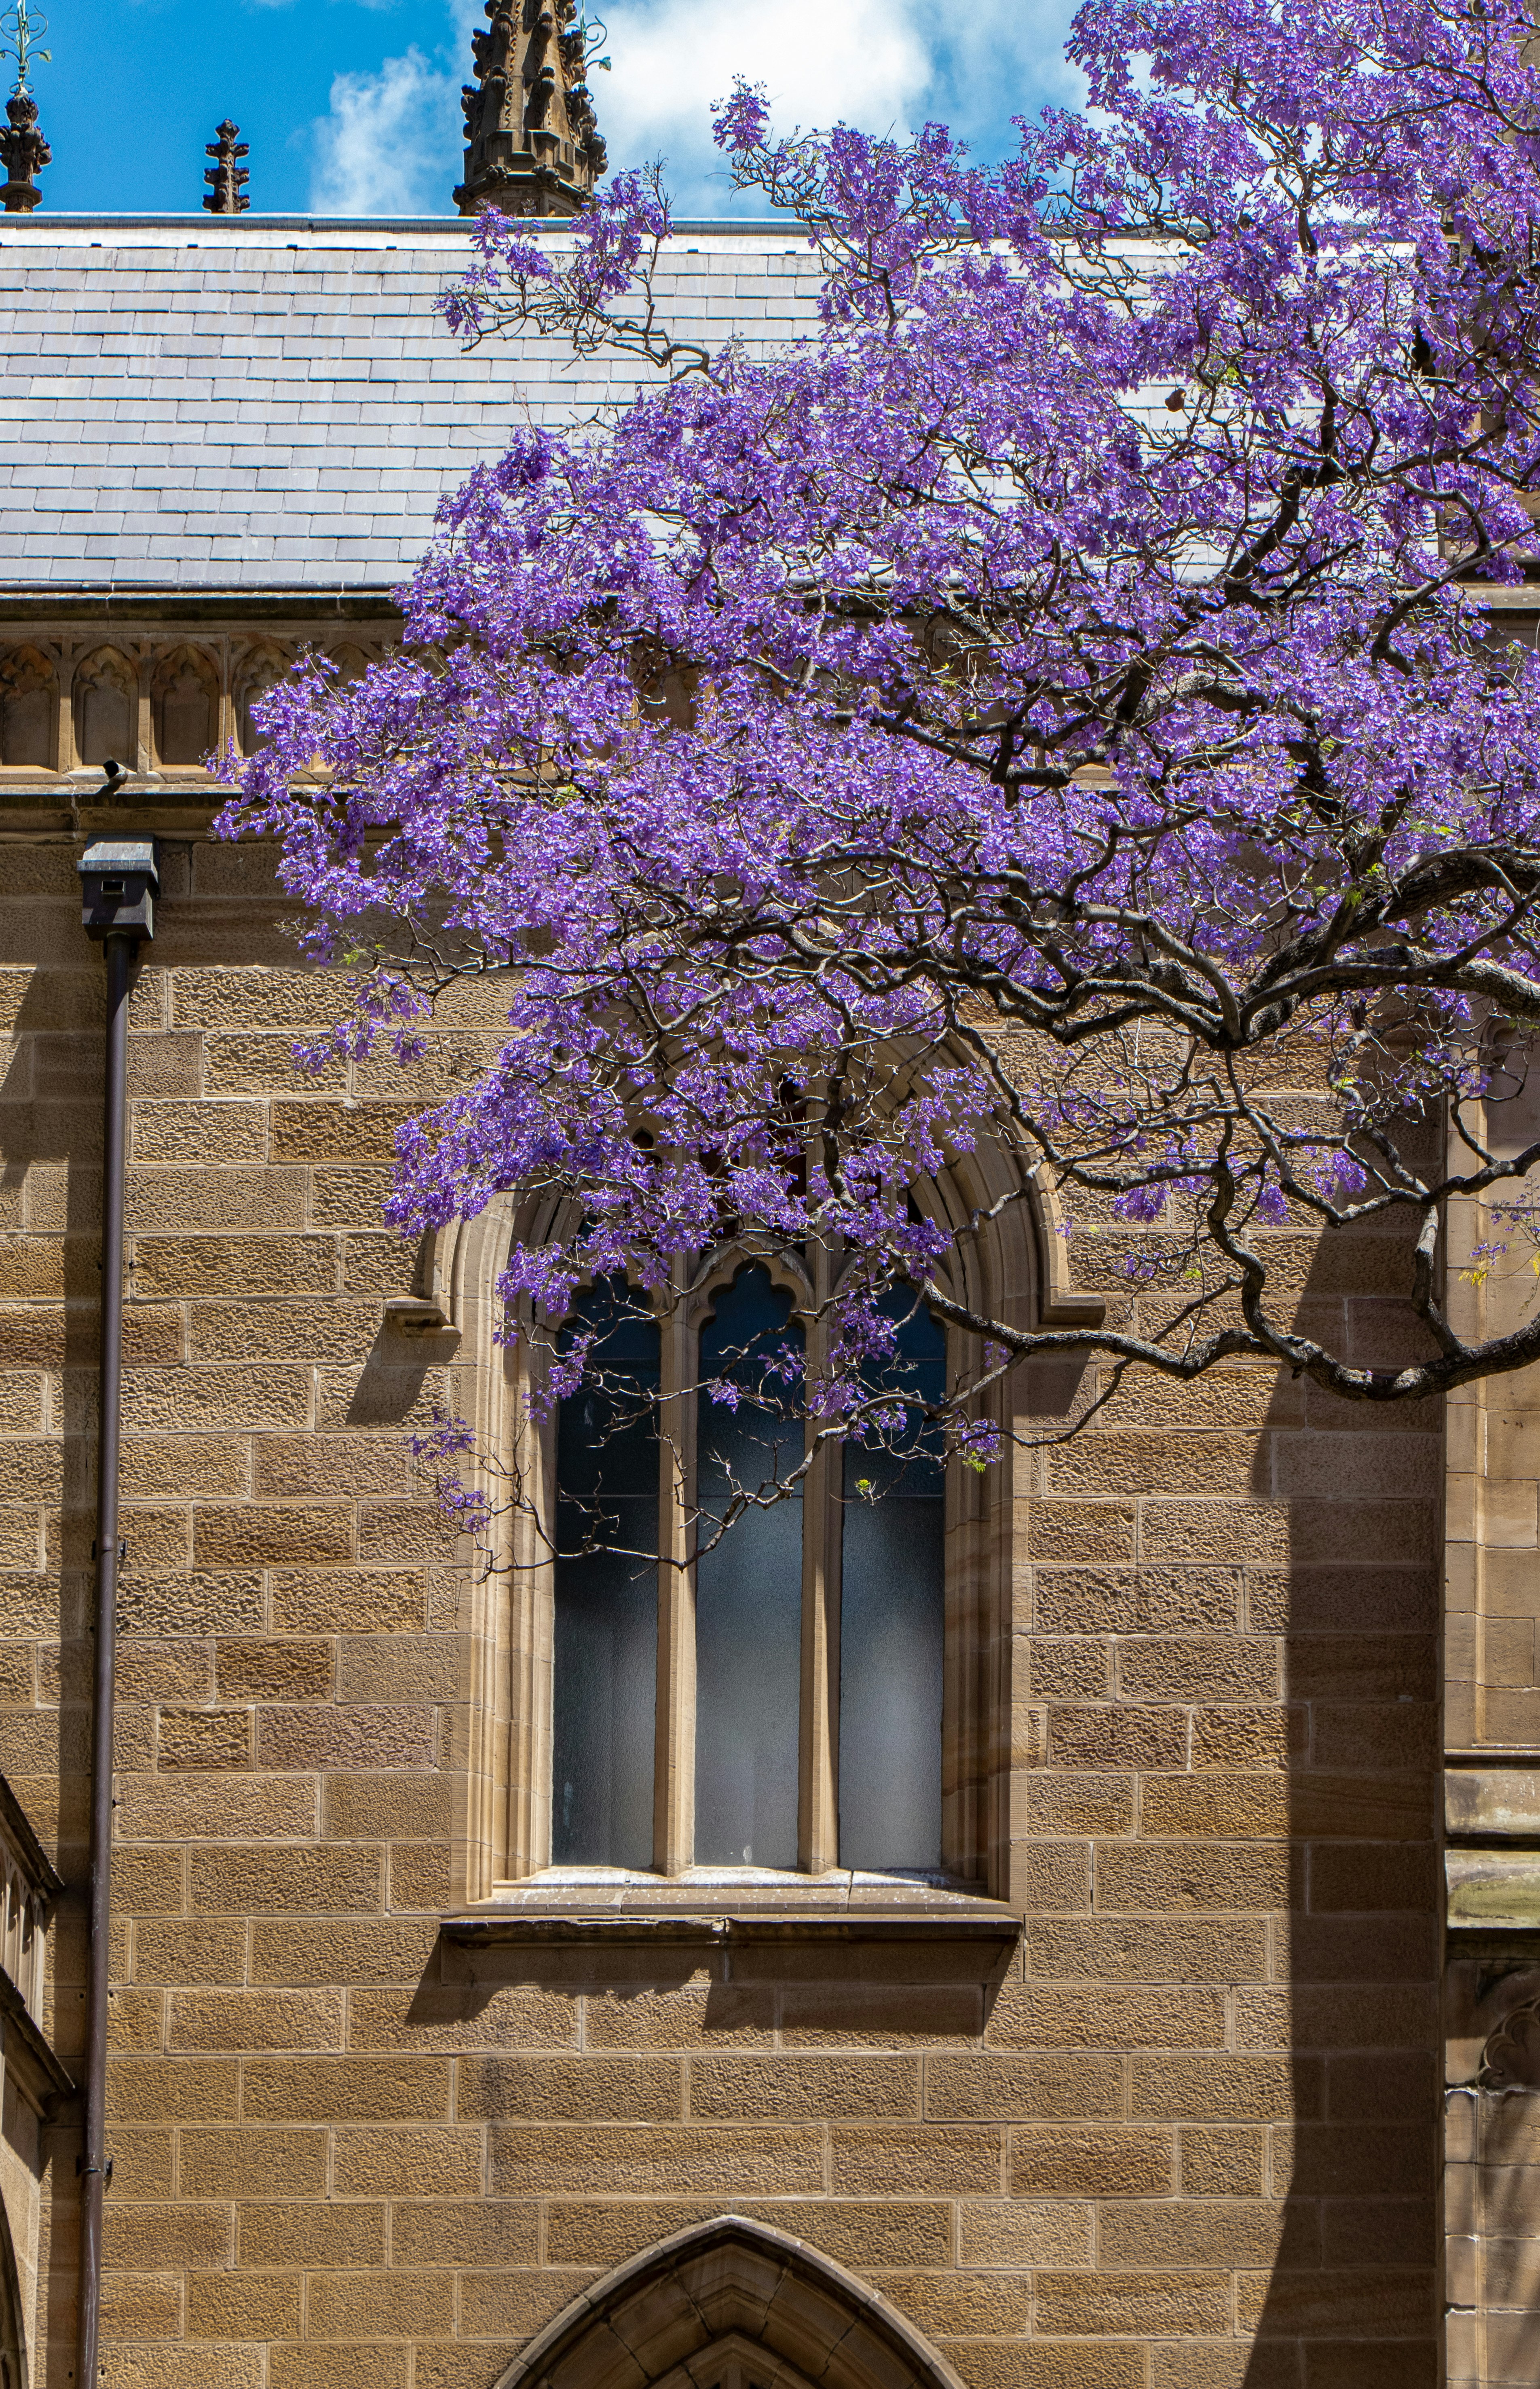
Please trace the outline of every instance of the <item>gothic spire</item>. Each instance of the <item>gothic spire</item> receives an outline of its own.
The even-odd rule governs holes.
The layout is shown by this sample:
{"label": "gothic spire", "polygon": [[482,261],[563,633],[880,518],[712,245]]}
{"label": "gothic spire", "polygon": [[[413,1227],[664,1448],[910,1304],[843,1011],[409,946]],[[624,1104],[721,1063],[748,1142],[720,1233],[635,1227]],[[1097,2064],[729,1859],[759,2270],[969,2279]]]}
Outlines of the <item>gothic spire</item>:
{"label": "gothic spire", "polygon": [[51,53],[39,45],[47,29],[45,18],[31,13],[27,0],[17,0],[0,18],[0,55],[14,57],[19,71],[6,105],[7,124],[0,132],[0,162],[6,169],[6,180],[0,187],[0,201],[5,212],[30,213],[40,204],[41,195],[33,177],[51,162],[51,148],[39,129],[39,112],[28,83],[29,67],[33,60],[49,61]]}
{"label": "gothic spire", "polygon": [[490,205],[517,216],[570,216],[583,207],[606,163],[605,146],[598,134],[586,73],[597,48],[604,30],[578,15],[578,0],[485,0],[490,30],[472,34],[477,85],[464,88],[462,101],[466,128],[465,179],[453,195],[462,214],[472,215]]}
{"label": "gothic spire", "polygon": [[216,142],[206,146],[206,155],[216,162],[205,171],[203,179],[210,187],[202,199],[203,208],[211,213],[231,215],[248,211],[250,203],[244,187],[249,180],[248,170],[237,162],[248,156],[249,145],[238,141],[239,127],[228,118],[218,126]]}

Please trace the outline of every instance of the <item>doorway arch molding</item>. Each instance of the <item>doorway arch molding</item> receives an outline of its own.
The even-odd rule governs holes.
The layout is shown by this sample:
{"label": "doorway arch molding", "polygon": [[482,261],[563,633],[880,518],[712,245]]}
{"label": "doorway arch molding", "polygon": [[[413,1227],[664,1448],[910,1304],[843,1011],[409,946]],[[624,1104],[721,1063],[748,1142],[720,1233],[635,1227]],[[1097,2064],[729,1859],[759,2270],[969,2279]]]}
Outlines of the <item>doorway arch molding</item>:
{"label": "doorway arch molding", "polygon": [[963,2389],[953,2369],[885,2297],[821,2251],[758,2220],[729,2212],[655,2243],[595,2282],[550,2323],[501,2376],[496,2389],[717,2389],[728,2383],[739,2389]]}

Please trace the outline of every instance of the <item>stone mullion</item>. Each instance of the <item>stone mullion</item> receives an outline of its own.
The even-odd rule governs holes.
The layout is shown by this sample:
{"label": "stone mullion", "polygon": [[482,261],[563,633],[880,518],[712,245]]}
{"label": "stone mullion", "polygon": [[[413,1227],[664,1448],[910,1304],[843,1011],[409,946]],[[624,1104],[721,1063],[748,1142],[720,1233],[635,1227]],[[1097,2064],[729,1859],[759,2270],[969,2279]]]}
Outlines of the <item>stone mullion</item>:
{"label": "stone mullion", "polygon": [[[538,1522],[554,1523],[554,1421],[530,1422],[521,1400],[515,1430],[521,1443],[515,1459],[526,1498],[512,1520],[510,1584],[507,1595],[506,1646],[502,1636],[489,1632],[484,1642],[494,1668],[504,1646],[513,1661],[507,1720],[508,1876],[517,1880],[551,1865],[551,1809],[554,1565]],[[486,1580],[489,1594],[502,1580],[502,1571],[492,1570]]]}
{"label": "stone mullion", "polygon": [[159,761],[154,733],[152,688],[155,651],[153,643],[147,640],[135,643],[128,650],[136,669],[137,687],[135,705],[135,750],[131,768],[141,774],[156,771]]}
{"label": "stone mullion", "polygon": [[691,1306],[684,1301],[682,1282],[676,1282],[674,1305],[661,1325],[660,1492],[654,1820],[654,1865],[660,1873],[675,1877],[694,1861],[695,1742],[695,1619],[693,1514],[695,1494],[695,1401],[690,1390],[695,1381],[698,1332]]}
{"label": "stone mullion", "polygon": [[59,641],[57,682],[58,703],[57,749],[58,770],[62,774],[79,767],[74,718],[74,674],[79,660],[81,642],[67,638]]}
{"label": "stone mullion", "polygon": [[[798,1866],[808,1873],[820,1874],[838,1865],[838,1766],[842,1509],[838,1497],[843,1463],[843,1445],[827,1440],[813,1461],[806,1481],[803,1504],[798,1834]],[[820,1383],[825,1373],[829,1337],[827,1321],[821,1316],[809,1323],[806,1340],[807,1383]],[[820,1254],[819,1310],[823,1311],[827,1295],[828,1259]]]}

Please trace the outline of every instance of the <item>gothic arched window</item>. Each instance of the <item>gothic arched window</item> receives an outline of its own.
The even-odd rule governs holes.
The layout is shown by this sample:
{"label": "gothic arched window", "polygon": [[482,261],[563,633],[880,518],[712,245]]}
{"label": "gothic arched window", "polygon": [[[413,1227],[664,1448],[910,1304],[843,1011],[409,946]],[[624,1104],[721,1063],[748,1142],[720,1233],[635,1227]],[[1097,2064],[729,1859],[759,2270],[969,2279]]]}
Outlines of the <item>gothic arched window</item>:
{"label": "gothic arched window", "polygon": [[[590,1379],[562,1405],[556,1438],[551,1862],[674,1872],[694,1866],[934,1872],[942,1865],[942,1730],[945,1597],[945,1466],[934,1440],[902,1455],[856,1438],[822,1452],[798,1485],[772,1499],[804,1461],[799,1369],[808,1343],[798,1316],[808,1291],[760,1261],[738,1258],[705,1279],[669,1346],[676,1369],[672,1436],[657,1434],[655,1397],[668,1398],[660,1328],[635,1294],[601,1285],[584,1295],[566,1332],[592,1336]],[[945,1342],[934,1321],[903,1291],[892,1298],[898,1350],[872,1388],[934,1401],[945,1389]],[[700,1556],[689,1560],[692,1517]]]}

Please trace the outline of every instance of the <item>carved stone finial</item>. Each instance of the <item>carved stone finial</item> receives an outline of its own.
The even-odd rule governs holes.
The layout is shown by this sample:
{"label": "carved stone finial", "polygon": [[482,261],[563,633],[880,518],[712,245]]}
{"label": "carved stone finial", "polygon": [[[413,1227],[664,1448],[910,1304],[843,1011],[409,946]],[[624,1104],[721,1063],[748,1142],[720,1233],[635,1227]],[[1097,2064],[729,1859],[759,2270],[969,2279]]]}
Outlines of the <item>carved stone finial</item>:
{"label": "carved stone finial", "polygon": [[216,162],[205,171],[203,179],[210,187],[201,202],[209,212],[230,215],[248,211],[250,202],[244,189],[249,179],[248,170],[237,162],[249,155],[249,145],[238,141],[238,125],[227,119],[217,127],[217,142],[206,146],[206,155]]}
{"label": "carved stone finial", "polygon": [[51,162],[52,150],[39,130],[39,111],[31,92],[18,88],[6,102],[7,127],[0,132],[0,162],[6,167],[7,179],[0,189],[0,203],[7,213],[30,213],[39,206],[42,197],[33,177]]}
{"label": "carved stone finial", "polygon": [[603,40],[603,26],[581,19],[567,31],[576,0],[485,0],[490,30],[473,34],[473,56],[478,82],[462,93],[466,135],[465,181],[453,195],[462,214],[472,215],[490,205],[515,216],[569,217],[584,207],[605,163],[604,145],[596,134],[585,71],[589,63],[609,65],[592,55]]}

